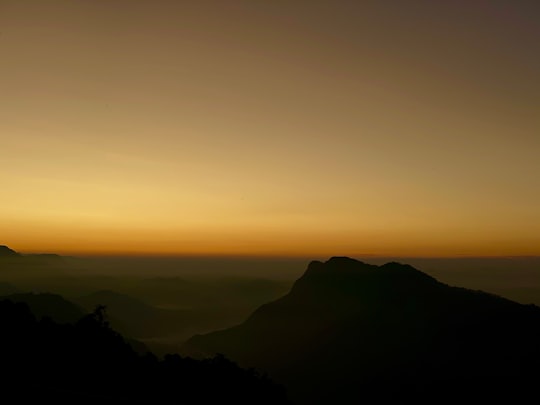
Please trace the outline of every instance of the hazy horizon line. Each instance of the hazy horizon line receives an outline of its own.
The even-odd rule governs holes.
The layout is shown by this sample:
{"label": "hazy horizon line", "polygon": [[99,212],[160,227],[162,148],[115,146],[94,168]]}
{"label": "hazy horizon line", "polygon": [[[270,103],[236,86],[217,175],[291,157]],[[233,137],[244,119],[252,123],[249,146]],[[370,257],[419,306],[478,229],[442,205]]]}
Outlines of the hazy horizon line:
{"label": "hazy horizon line", "polygon": [[235,253],[179,253],[157,252],[71,252],[67,251],[19,250],[12,248],[8,245],[4,245],[22,255],[57,255],[62,257],[85,258],[120,258],[163,259],[212,259],[281,260],[324,260],[334,257],[348,257],[356,259],[440,259],[448,260],[467,259],[529,259],[540,258],[540,254],[516,255],[493,255],[471,254],[437,255],[393,254],[359,253],[312,254],[305,253],[293,254],[268,254],[246,253],[241,254]]}

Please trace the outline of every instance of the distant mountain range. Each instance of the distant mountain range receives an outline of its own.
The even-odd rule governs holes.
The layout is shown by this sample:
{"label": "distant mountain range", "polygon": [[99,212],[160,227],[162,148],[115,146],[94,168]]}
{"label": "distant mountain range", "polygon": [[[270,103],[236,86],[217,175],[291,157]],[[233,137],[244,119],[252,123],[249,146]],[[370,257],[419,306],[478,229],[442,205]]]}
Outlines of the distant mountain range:
{"label": "distant mountain range", "polygon": [[74,323],[88,313],[81,308],[57,294],[45,293],[16,293],[0,297],[0,300],[8,300],[17,303],[22,303],[26,304],[37,319],[42,319],[46,317],[50,318],[56,322],[61,324],[68,323]]}
{"label": "distant mountain range", "polygon": [[0,276],[4,277],[4,281],[13,281],[12,278],[23,277],[29,278],[37,276],[58,276],[64,273],[67,268],[66,258],[55,254],[40,253],[36,254],[23,254],[16,251],[3,244],[0,248]]}
{"label": "distant mountain range", "polygon": [[45,259],[57,260],[63,257],[59,255],[54,253],[34,253],[22,254],[4,245],[0,245],[0,258],[6,257],[10,257],[12,258],[17,257]]}
{"label": "distant mountain range", "polygon": [[0,257],[16,257],[21,255],[8,247],[4,245],[0,245]]}
{"label": "distant mountain range", "polygon": [[244,365],[268,371],[271,377],[287,386],[293,400],[301,404],[354,403],[380,404],[395,403],[484,403],[503,400],[509,403],[521,403],[527,396],[536,394],[536,383],[540,375],[540,309],[532,305],[522,305],[491,294],[448,286],[408,265],[393,263],[377,266],[343,257],[335,257],[325,262],[313,261],[287,295],[256,310],[244,323],[228,329],[194,337],[183,346],[186,352],[200,356],[222,353]]}
{"label": "distant mountain range", "polygon": [[[107,309],[107,313],[110,317],[111,326],[116,330],[128,336],[139,338],[151,338],[157,336],[162,336],[180,334],[191,325],[197,322],[196,315],[191,311],[187,310],[165,309],[155,307],[133,297],[108,290],[102,290],[76,299],[76,302],[91,312],[97,305],[104,305]],[[192,333],[186,336],[189,337]]]}

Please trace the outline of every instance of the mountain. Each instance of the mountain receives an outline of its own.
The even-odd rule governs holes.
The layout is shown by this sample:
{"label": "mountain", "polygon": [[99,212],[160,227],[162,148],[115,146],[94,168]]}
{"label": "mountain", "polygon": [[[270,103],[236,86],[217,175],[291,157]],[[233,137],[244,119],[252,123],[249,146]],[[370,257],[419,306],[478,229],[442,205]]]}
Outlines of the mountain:
{"label": "mountain", "polygon": [[90,310],[96,307],[96,305],[104,305],[108,308],[108,312],[113,311],[117,311],[123,313],[127,313],[131,316],[150,316],[154,315],[155,308],[136,298],[109,290],[101,290],[85,296],[78,298],[77,301],[86,308]]}
{"label": "mountain", "polygon": [[91,294],[81,297],[76,300],[80,305],[90,311],[100,305],[104,305],[110,318],[111,326],[122,333],[140,339],[171,335],[176,335],[180,334],[194,324],[196,324],[195,314],[187,310],[165,309],[152,306],[139,299],[123,294],[108,290],[102,290]]}
{"label": "mountain", "polygon": [[65,299],[60,295],[48,293],[17,293],[1,297],[0,300],[2,299],[9,300],[16,303],[23,303],[27,305],[34,316],[39,319],[46,317],[50,318],[58,323],[74,323],[84,316],[87,313],[82,308]]}
{"label": "mountain", "polygon": [[201,356],[221,353],[243,365],[268,371],[271,377],[287,386],[292,399],[301,404],[350,403],[385,404],[478,402],[483,403],[504,399],[517,404],[535,391],[535,381],[540,375],[540,308],[531,305],[525,306],[491,294],[448,286],[408,265],[391,263],[380,266],[370,265],[346,257],[335,257],[323,263],[318,261],[310,263],[305,273],[284,297],[260,307],[242,324],[228,329],[194,337],[184,345],[184,351]]}
{"label": "mountain", "polygon": [[63,257],[55,254],[21,254],[13,250],[6,246],[0,246],[0,275],[7,281],[11,281],[23,279],[30,279],[36,277],[51,277],[63,275],[67,265]]}
{"label": "mountain", "polygon": [[136,353],[122,336],[109,327],[103,309],[99,308],[72,324],[57,324],[49,318],[37,320],[25,303],[15,303],[10,300],[0,300],[0,356],[2,363],[0,370],[0,385],[3,403],[25,403],[80,404],[210,404],[219,403],[279,405],[288,403],[284,389],[251,370],[244,370],[222,356],[200,361],[169,354],[162,361],[148,353],[143,356]]}
{"label": "mountain", "polygon": [[4,245],[0,245],[0,257],[17,257],[21,255],[8,247]]}

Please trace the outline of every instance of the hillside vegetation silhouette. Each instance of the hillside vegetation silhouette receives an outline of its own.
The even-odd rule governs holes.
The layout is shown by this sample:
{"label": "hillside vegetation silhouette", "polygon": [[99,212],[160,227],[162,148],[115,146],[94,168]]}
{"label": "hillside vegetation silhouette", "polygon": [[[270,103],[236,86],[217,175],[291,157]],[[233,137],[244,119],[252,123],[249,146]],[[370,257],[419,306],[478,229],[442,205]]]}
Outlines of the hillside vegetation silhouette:
{"label": "hillside vegetation silhouette", "polygon": [[[0,255],[0,297],[23,292],[29,297],[45,293],[60,295],[86,312],[91,311],[99,304],[107,306],[108,318],[112,328],[124,336],[142,341],[157,355],[176,352],[182,343],[197,333],[205,333],[238,324],[263,303],[280,297],[289,290],[293,280],[260,278],[259,267],[248,276],[247,265],[253,262],[225,262],[222,269],[219,261],[182,259],[146,258],[82,258],[44,254],[22,254],[4,246],[5,256]],[[61,307],[46,314],[58,321]],[[240,275],[234,272],[234,263],[241,263],[244,274]],[[51,302],[44,302],[38,305],[45,310],[52,309]],[[17,300],[35,307],[22,296]]]}
{"label": "hillside vegetation silhouette", "polygon": [[0,385],[3,399],[15,403],[90,404],[185,404],[233,403],[244,404],[260,403],[265,404],[286,404],[287,400],[283,389],[253,370],[245,370],[220,355],[200,361],[169,354],[161,361],[149,353],[144,356],[136,354],[123,337],[110,328],[107,321],[104,307],[99,307],[73,324],[59,324],[46,317],[37,320],[26,304],[0,299],[0,356],[2,363],[0,370]]}
{"label": "hillside vegetation silhouette", "polygon": [[408,265],[393,263],[377,266],[342,257],[335,257],[325,262],[313,262],[287,295],[258,309],[242,324],[225,330],[193,337],[183,348],[188,352],[202,356],[222,353],[244,365],[267,370],[271,376],[288,387],[292,399],[305,404],[346,403],[384,404],[389,403],[413,404],[424,403],[485,403],[494,402],[523,403],[531,395],[537,396],[537,382],[540,375],[540,309],[532,305],[523,305],[487,293],[448,286]]}

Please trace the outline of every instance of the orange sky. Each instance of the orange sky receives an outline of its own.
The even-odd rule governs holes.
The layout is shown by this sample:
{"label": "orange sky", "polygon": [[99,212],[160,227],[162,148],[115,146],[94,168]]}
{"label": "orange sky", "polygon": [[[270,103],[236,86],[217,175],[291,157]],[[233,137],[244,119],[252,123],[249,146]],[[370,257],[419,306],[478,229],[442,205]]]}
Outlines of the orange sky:
{"label": "orange sky", "polygon": [[533,1],[292,1],[0,0],[0,242],[21,251],[52,251],[60,253],[228,254],[299,255],[540,255],[540,5]]}

